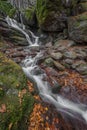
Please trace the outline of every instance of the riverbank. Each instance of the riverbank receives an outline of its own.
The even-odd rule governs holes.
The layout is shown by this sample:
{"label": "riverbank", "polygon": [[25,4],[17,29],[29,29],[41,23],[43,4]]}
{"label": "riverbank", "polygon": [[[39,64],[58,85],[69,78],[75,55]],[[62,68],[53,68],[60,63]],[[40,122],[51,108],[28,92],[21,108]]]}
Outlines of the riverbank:
{"label": "riverbank", "polygon": [[[87,90],[86,71],[85,72],[86,58],[86,50],[87,46],[82,46],[74,44],[70,44],[74,42],[67,40],[63,41],[60,41],[59,46],[60,47],[52,46],[48,46],[49,44],[44,47],[44,52],[43,50],[44,57],[41,58],[38,62],[39,66],[44,70],[47,75],[48,78],[46,79],[50,84],[52,86],[52,90],[54,94],[60,94],[64,97],[75,103],[79,103],[84,104],[86,105],[87,101],[87,95],[86,97]],[[78,126],[79,123],[79,129],[87,129],[85,122],[83,123],[74,118],[75,119],[71,118],[71,122],[68,121],[66,123],[66,119],[63,119],[63,117],[60,118],[60,116],[54,107],[47,103],[43,103],[43,101],[38,96],[33,87],[33,84],[29,82],[30,85],[28,86],[32,86],[29,91],[34,94],[35,102],[36,102],[33,109],[33,112],[31,113],[30,120],[29,130],[34,130],[35,128],[39,129],[40,128],[44,130],[44,128],[51,129],[52,126],[54,130],[55,129],[59,129],[59,130],[63,127],[64,130],[68,130],[68,129],[72,130],[73,128],[73,121],[79,122],[76,124],[78,125],[74,124],[75,130]],[[30,49],[32,50],[30,51],[25,51],[24,46],[23,47],[12,45],[11,43],[4,41],[4,46],[2,46],[0,51],[4,52],[7,57],[10,58],[16,62],[20,64],[21,62],[21,60],[25,59],[26,56],[30,56],[32,55],[34,57],[40,49],[39,47],[35,49],[35,47]],[[71,55],[64,55],[68,53],[71,53]],[[37,123],[35,123],[36,117],[37,119]],[[67,121],[69,118],[70,121],[70,117],[67,117]],[[79,71],[76,69],[80,68]],[[41,111],[38,110],[41,109]],[[60,43],[63,42],[62,44]],[[33,88],[33,93],[32,91]],[[57,115],[56,117],[54,116]],[[76,49],[76,53],[75,51]],[[52,110],[52,114],[51,112]]]}

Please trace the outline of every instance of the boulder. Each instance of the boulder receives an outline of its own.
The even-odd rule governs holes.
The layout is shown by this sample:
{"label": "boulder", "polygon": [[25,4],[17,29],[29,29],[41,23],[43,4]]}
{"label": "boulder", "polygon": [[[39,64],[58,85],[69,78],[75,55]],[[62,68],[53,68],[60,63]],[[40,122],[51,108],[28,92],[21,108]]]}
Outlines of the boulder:
{"label": "boulder", "polygon": [[16,12],[16,8],[15,8],[6,0],[0,0],[0,12],[3,12],[1,13],[3,16],[10,15],[8,16],[13,17],[14,16]]}
{"label": "boulder", "polygon": [[23,20],[24,24],[27,25],[31,26],[32,27],[37,27],[37,22],[35,10],[35,7],[32,6],[31,8],[29,7],[25,9],[23,15],[24,15]]}
{"label": "boulder", "polygon": [[68,19],[68,30],[70,39],[71,39],[77,42],[78,43],[87,43],[87,12],[83,13],[79,15],[71,17]]}
{"label": "boulder", "polygon": [[20,66],[19,66],[15,63],[9,59],[7,59],[1,52],[0,54],[0,130],[11,130],[9,129],[15,130],[19,130],[19,129],[23,130],[27,130],[28,123],[25,123],[28,121],[29,117],[29,115],[33,107],[34,100],[32,96],[30,94],[28,90],[27,83],[27,79],[22,70]]}
{"label": "boulder", "polygon": [[0,19],[0,35],[3,36],[4,39],[12,42],[13,44],[18,45],[22,45],[23,46],[24,45],[25,46],[29,44],[27,40],[26,39],[25,35],[20,31],[16,29],[9,27],[9,26],[6,21],[5,19],[1,18]]}
{"label": "boulder", "polygon": [[48,0],[37,0],[36,13],[38,22],[41,29],[45,31],[59,31],[63,30],[66,26],[65,23],[65,19],[63,19],[67,16],[66,15],[64,11],[64,7],[63,9],[62,2],[60,0],[56,0],[52,1]]}

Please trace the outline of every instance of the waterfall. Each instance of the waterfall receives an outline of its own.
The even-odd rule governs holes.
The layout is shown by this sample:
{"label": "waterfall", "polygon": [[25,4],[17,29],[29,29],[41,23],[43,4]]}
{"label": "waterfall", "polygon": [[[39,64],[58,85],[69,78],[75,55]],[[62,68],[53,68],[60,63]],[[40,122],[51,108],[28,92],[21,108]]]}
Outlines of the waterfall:
{"label": "waterfall", "polygon": [[62,97],[61,95],[53,94],[51,90],[51,87],[48,82],[43,80],[44,77],[46,77],[46,75],[43,71],[43,74],[41,71],[41,74],[37,75],[36,71],[41,69],[39,67],[37,64],[38,57],[39,58],[43,56],[41,52],[37,54],[36,57],[32,58],[31,57],[27,57],[23,62],[23,70],[28,77],[33,79],[36,83],[39,91],[39,93],[44,101],[47,101],[53,104],[58,110],[58,111],[63,112],[69,115],[69,116],[77,118],[78,120],[78,115],[77,117],[75,116],[77,112],[77,114],[79,114],[87,123],[87,111],[84,105],[80,104],[77,104],[70,101]]}
{"label": "waterfall", "polygon": [[[74,117],[78,119],[78,120],[84,120],[87,124],[87,110],[85,105],[81,104],[82,103],[77,104],[64,98],[60,95],[52,93],[51,87],[52,88],[48,82],[43,80],[43,79],[47,77],[47,75],[42,71],[41,70],[38,65],[37,63],[40,58],[43,57],[43,53],[41,50],[39,53],[38,51],[35,57],[32,56],[26,57],[24,61],[22,61],[22,66],[23,70],[27,76],[28,77],[33,79],[36,83],[37,87],[39,91],[39,93],[43,100],[48,102],[52,104],[56,107],[58,111],[65,113],[73,118]],[[29,31],[32,36],[33,40],[34,38],[34,44],[32,41],[29,36],[20,26],[15,20],[11,19],[8,17],[7,16],[6,20],[9,26],[18,30],[23,33],[29,43],[29,46],[34,45],[38,45],[38,37],[34,35],[31,31]],[[75,116],[77,115],[75,114],[80,115],[81,119],[78,117],[80,116]],[[41,73],[36,73],[39,71]],[[32,48],[27,48],[30,49]]]}
{"label": "waterfall", "polygon": [[24,35],[27,40],[29,44],[29,45],[34,46],[38,46],[38,37],[36,36],[29,30],[30,36],[31,34],[32,39],[35,39],[32,41],[30,37],[26,32],[24,29],[26,28],[22,26],[25,26],[21,24],[16,21],[16,20],[9,18],[9,15],[8,17],[7,15],[6,20],[9,26],[17,30],[19,30],[23,35],[24,33]]}

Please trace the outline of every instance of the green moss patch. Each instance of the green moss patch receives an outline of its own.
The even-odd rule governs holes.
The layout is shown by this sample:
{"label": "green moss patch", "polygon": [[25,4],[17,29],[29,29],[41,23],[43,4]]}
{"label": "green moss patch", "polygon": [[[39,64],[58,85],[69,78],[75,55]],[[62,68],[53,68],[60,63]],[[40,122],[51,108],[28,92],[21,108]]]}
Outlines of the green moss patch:
{"label": "green moss patch", "polygon": [[16,10],[11,4],[6,1],[4,1],[0,0],[0,10],[5,13],[5,14],[11,16],[9,17],[13,17],[13,16],[16,12]]}
{"label": "green moss patch", "polygon": [[19,66],[15,63],[9,59],[7,59],[0,51],[0,130],[9,130],[10,127],[10,130],[27,130],[29,116],[33,108],[34,100],[32,96],[28,91],[27,86],[27,79],[22,70],[20,66]]}

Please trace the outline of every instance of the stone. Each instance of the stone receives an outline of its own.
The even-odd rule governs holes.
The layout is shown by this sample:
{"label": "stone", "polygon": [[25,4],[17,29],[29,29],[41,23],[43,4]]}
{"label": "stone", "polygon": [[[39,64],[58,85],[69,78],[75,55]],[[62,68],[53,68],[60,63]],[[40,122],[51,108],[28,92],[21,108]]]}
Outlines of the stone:
{"label": "stone", "polygon": [[72,65],[74,61],[71,59],[65,59],[64,62],[70,65]]}
{"label": "stone", "polygon": [[73,69],[78,68],[81,64],[86,65],[86,62],[82,60],[78,60],[72,64],[72,67]]}
{"label": "stone", "polygon": [[26,25],[28,25],[32,27],[37,27],[37,22],[35,10],[35,7],[31,7],[30,9],[29,7],[25,9],[23,15],[23,23]]}
{"label": "stone", "polygon": [[54,65],[58,70],[63,71],[65,68],[63,65],[56,61],[53,61]]}
{"label": "stone", "polygon": [[87,12],[86,12],[84,13],[83,13],[79,15],[71,17],[68,19],[68,26],[69,38],[73,40],[78,43],[87,43]]}
{"label": "stone", "polygon": [[3,39],[10,41],[12,42],[10,43],[13,43],[15,45],[20,45],[25,46],[29,45],[28,41],[26,39],[24,34],[23,34],[19,31],[10,27],[9,26],[6,22],[5,19],[1,18],[0,19],[0,35],[2,35]]}
{"label": "stone", "polygon": [[48,66],[53,66],[53,59],[52,58],[48,58],[43,62]]}
{"label": "stone", "polygon": [[53,88],[52,86],[52,93],[57,94],[59,93],[62,86],[59,84],[57,82],[54,86]]}
{"label": "stone", "polygon": [[59,45],[63,45],[69,47],[73,46],[74,44],[75,46],[75,42],[71,40],[65,39],[67,40],[58,40],[55,42],[55,46],[58,46],[59,48]]}
{"label": "stone", "polygon": [[75,59],[77,58],[77,54],[73,51],[66,51],[64,54],[65,59],[66,58]]}
{"label": "stone", "polygon": [[50,54],[53,59],[58,60],[62,59],[63,56],[62,53],[59,52],[55,53],[56,52]]}
{"label": "stone", "polygon": [[66,26],[66,22],[65,24],[66,18],[66,12],[63,11],[64,8],[61,1],[59,0],[52,1],[48,0],[37,0],[36,13],[37,18],[39,25],[40,28],[45,31],[49,31],[53,32],[55,31],[59,31],[63,30]]}
{"label": "stone", "polygon": [[83,75],[87,75],[87,64],[81,64],[80,66],[75,69],[79,72],[79,73]]}
{"label": "stone", "polygon": [[77,54],[77,57],[80,59],[85,59],[87,56],[86,52],[80,50]]}

